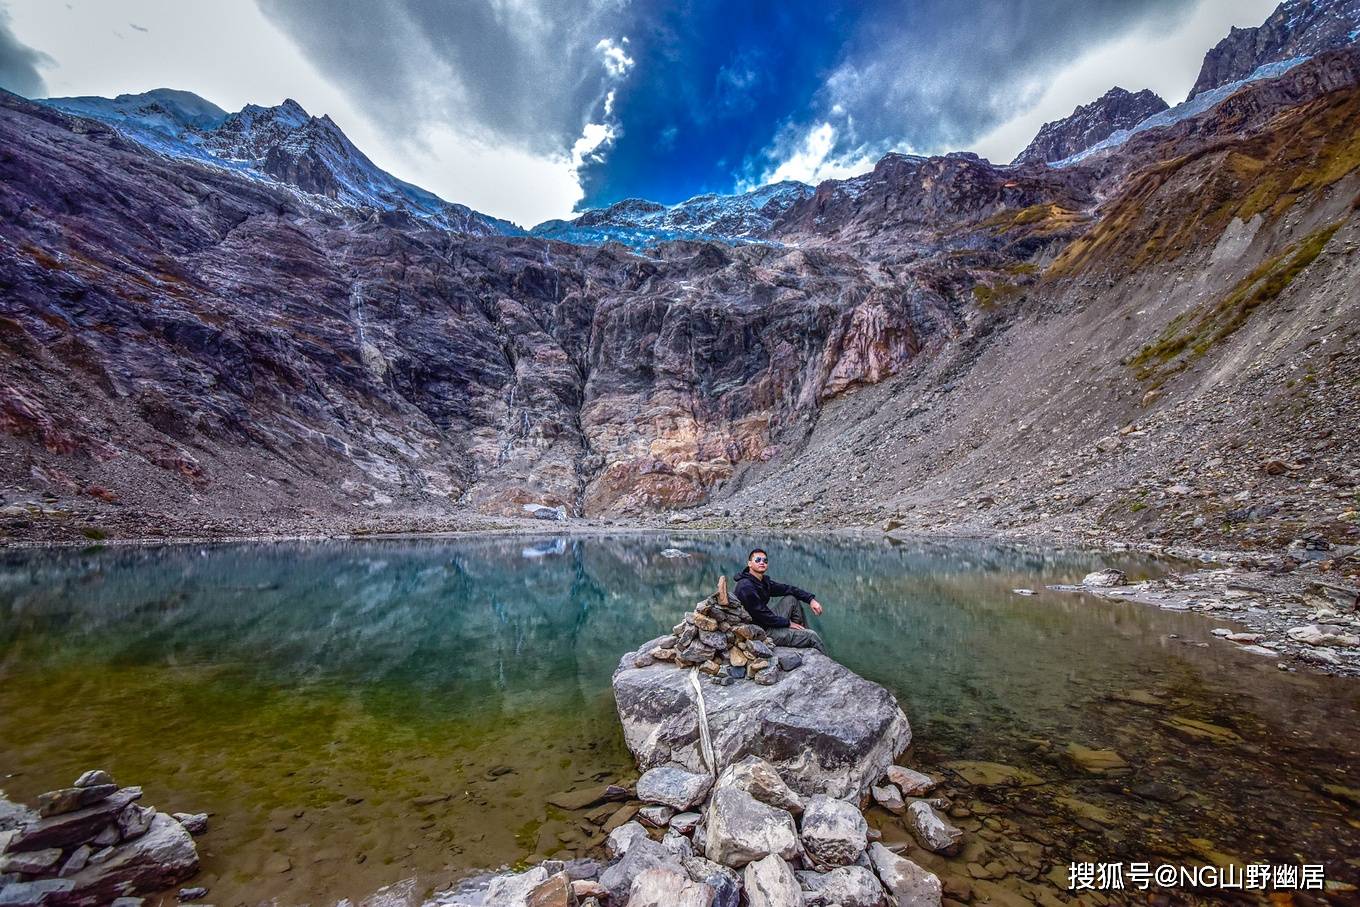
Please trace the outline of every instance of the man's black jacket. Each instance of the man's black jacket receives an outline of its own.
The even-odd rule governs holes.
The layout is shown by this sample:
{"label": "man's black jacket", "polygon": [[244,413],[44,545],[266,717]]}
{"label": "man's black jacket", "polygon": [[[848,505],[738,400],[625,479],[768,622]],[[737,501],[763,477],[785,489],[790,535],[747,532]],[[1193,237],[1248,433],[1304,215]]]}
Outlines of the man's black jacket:
{"label": "man's black jacket", "polygon": [[788,627],[791,623],[789,619],[774,613],[769,607],[769,599],[790,595],[805,603],[809,603],[815,596],[811,593],[795,586],[779,583],[768,578],[758,579],[750,573],[748,569],[744,569],[736,576],[735,595],[750,616],[753,622],[765,628],[779,628]]}

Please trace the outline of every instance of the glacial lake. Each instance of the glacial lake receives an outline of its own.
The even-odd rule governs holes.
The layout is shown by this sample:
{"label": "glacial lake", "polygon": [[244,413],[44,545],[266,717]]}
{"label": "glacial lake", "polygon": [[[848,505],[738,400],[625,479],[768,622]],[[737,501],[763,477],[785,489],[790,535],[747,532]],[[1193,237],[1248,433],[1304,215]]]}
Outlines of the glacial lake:
{"label": "glacial lake", "polygon": [[[68,784],[84,769],[99,767],[147,790],[143,802],[166,811],[212,812],[210,831],[198,841],[210,904],[332,904],[408,878],[425,894],[474,871],[584,848],[589,822],[545,804],[556,791],[636,777],[613,711],[609,679],[622,653],[667,630],[758,542],[770,551],[772,575],[816,592],[828,609],[815,623],[840,661],[897,694],[916,738],[907,762],[944,778],[969,847],[949,861],[911,849],[908,854],[947,876],[970,880],[975,900],[1004,901],[1003,888],[1061,895],[1069,861],[1322,863],[1333,882],[1360,883],[1360,683],[1291,672],[1210,635],[1231,622],[1044,589],[1107,565],[1147,578],[1164,568],[1139,557],[1013,548],[968,541],[897,542],[831,537],[634,534],[609,537],[443,539],[1,551],[0,556],[0,786],[15,800]],[[1128,768],[1095,775],[1074,764],[1072,746],[1116,751]],[[873,808],[869,817],[890,844],[910,841],[900,819]],[[1008,773],[1026,784],[989,783]]]}

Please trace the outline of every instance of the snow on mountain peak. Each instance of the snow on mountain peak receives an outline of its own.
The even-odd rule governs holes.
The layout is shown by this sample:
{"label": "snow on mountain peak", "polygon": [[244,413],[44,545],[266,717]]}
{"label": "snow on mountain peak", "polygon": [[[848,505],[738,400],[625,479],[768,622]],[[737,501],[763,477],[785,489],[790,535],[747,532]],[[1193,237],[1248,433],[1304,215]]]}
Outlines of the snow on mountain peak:
{"label": "snow on mountain peak", "polygon": [[535,236],[588,245],[614,241],[636,248],[643,248],[663,241],[681,239],[751,242],[760,241],[776,219],[793,205],[815,193],[813,187],[794,181],[783,181],[729,196],[706,192],[670,206],[643,199],[629,198],[600,209],[588,210],[572,221],[553,220],[539,225],[530,232]]}
{"label": "snow on mountain peak", "polygon": [[46,99],[40,102],[69,114],[101,120],[158,154],[220,167],[299,190],[311,204],[400,211],[438,227],[464,233],[518,235],[524,232],[510,223],[443,200],[382,170],[363,154],[328,116],[313,117],[291,97],[272,107],[249,104],[231,115],[193,93],[159,88],[139,95],[122,95],[113,99],[91,97]]}

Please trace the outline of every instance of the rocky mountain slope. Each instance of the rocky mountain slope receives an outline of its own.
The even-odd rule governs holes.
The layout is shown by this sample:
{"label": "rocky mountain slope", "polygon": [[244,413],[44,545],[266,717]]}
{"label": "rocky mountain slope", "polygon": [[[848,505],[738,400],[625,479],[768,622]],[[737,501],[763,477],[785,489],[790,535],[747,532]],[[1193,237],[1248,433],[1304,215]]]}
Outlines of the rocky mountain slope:
{"label": "rocky mountain slope", "polygon": [[1360,209],[1360,52],[1325,54],[1279,78],[1241,91],[1205,116],[1141,134],[1110,159],[1083,168],[1107,196],[1088,228],[1039,273],[1018,273],[974,288],[980,311],[968,337],[878,385],[841,397],[825,408],[798,456],[776,468],[754,464],[737,477],[735,494],[698,515],[727,520],[754,513],[792,525],[881,522],[916,529],[971,527],[986,531],[1075,533],[1099,538],[1189,540],[1204,546],[1272,547],[1315,538],[1320,549],[1360,541],[1360,449],[1350,440],[1360,434],[1360,329],[1350,288],[1357,283]]}
{"label": "rocky mountain slope", "polygon": [[[1355,538],[1357,399],[1355,265],[1360,49],[1329,52],[1202,95],[1056,167],[995,166],[972,155],[887,156],[867,175],[748,198],[723,230],[752,229],[761,242],[667,241],[638,254],[624,247],[450,231],[412,207],[346,204],[343,171],[321,153],[328,127],[289,108],[249,109],[193,133],[210,160],[162,153],[118,127],[5,95],[0,101],[0,483],[0,530],[12,537],[438,528],[521,515],[525,505],[561,506],[573,516],[812,526],[882,525],[1189,538],[1204,544]],[[680,219],[710,228],[735,210],[720,199],[669,209],[632,203],[581,218],[605,227]],[[214,112],[163,96],[157,115],[172,132]]]}
{"label": "rocky mountain slope", "polygon": [[1045,123],[1031,143],[1011,161],[1012,165],[1059,161],[1091,147],[1120,129],[1127,129],[1148,117],[1167,109],[1169,105],[1159,96],[1146,88],[1133,94],[1117,86],[1095,101],[1079,106],[1066,118]]}
{"label": "rocky mountain slope", "polygon": [[232,115],[190,92],[160,89],[136,95],[121,95],[113,99],[89,97],[43,99],[40,103],[77,116],[97,119],[162,156],[219,166],[259,179],[302,190],[298,200],[335,210],[327,201],[351,208],[367,208],[380,215],[402,211],[446,230],[475,235],[516,235],[524,232],[508,222],[445,201],[420,188],[396,179],[369,160],[328,116],[312,117],[291,98],[272,108],[249,105]]}
{"label": "rocky mountain slope", "polygon": [[1354,43],[1360,30],[1360,2],[1356,0],[1286,0],[1258,27],[1232,28],[1229,34],[1206,54],[1199,74],[1189,94],[1189,99],[1217,87],[1243,78],[1263,65],[1296,57],[1309,56]]}

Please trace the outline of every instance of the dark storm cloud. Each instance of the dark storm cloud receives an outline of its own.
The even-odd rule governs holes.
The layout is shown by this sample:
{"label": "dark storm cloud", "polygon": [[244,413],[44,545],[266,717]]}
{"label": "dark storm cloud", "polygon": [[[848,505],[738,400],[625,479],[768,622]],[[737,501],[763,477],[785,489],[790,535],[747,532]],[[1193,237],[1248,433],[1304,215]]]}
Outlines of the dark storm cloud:
{"label": "dark storm cloud", "polygon": [[1185,0],[980,0],[965,4],[944,0],[884,3],[847,40],[842,59],[811,101],[807,114],[783,134],[786,140],[799,134],[799,127],[826,120],[839,128],[837,152],[903,146],[926,150],[946,150],[966,145],[1030,106],[1054,76],[1087,52],[1140,26],[1169,27],[1191,12],[1196,4]]}
{"label": "dark storm cloud", "polygon": [[10,27],[7,13],[0,7],[0,87],[26,97],[41,97],[45,95],[45,83],[38,68],[50,62],[50,57],[23,44],[15,36]]}
{"label": "dark storm cloud", "polygon": [[260,0],[261,9],[288,34],[323,71],[342,85],[374,118],[394,129],[404,129],[421,120],[440,120],[461,130],[540,152],[562,152],[572,145],[587,120],[598,114],[609,84],[618,79],[606,68],[601,40],[620,41],[631,18],[622,3],[586,0],[383,0],[341,0],[319,3],[296,0]]}
{"label": "dark storm cloud", "polygon": [[[671,3],[616,0],[336,0],[258,0],[265,11],[324,73],[341,85],[373,117],[400,136],[429,121],[543,154],[567,154],[587,122],[610,122],[612,139],[580,169],[588,206],[639,195],[670,203],[701,191],[730,191],[736,182],[768,172],[796,149],[809,131],[829,122],[836,136],[831,158],[862,156],[905,147],[934,151],[965,146],[1033,103],[1049,80],[1098,44],[1152,23],[1172,24],[1193,9],[1193,0],[767,0],[686,0]],[[609,41],[636,65],[610,69],[599,42]],[[614,92],[607,117],[605,97]]]}

